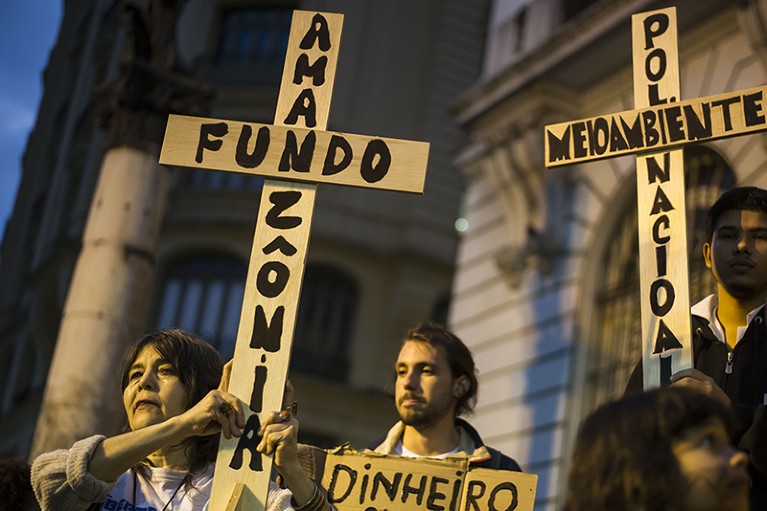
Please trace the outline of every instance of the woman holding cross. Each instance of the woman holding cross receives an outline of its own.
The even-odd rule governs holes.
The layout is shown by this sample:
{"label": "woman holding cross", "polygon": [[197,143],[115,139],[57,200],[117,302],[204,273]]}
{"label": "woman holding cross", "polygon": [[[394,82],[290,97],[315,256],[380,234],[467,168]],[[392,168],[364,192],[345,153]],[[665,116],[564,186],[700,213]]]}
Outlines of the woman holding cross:
{"label": "woman holding cross", "polygon": [[[142,337],[128,351],[123,359],[121,386],[128,425],[125,433],[108,438],[98,435],[76,442],[72,448],[44,454],[35,459],[32,469],[32,480],[36,496],[43,510],[154,509],[158,510],[204,511],[208,510],[219,432],[228,438],[241,435],[245,424],[245,412],[239,399],[220,388],[222,365],[215,349],[197,337],[180,329],[154,331]],[[271,483],[266,510],[305,510],[316,511],[332,509],[319,489],[302,470],[297,457],[297,422],[293,414],[286,410],[268,415],[259,431],[262,440],[258,446],[258,452],[274,455],[274,465],[280,472],[288,488],[282,489]]]}

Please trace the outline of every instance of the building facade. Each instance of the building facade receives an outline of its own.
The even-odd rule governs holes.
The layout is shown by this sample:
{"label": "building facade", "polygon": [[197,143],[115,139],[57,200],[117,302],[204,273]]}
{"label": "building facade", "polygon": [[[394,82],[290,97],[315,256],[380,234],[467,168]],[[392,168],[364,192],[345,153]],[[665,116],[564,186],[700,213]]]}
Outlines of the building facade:
{"label": "building facade", "polygon": [[[211,117],[271,123],[291,10],[301,7],[346,14],[329,130],[429,141],[431,149],[424,196],[321,185],[318,194],[290,373],[301,404],[302,440],[328,446],[345,440],[360,448],[382,434],[393,419],[393,408],[385,392],[402,333],[424,319],[445,320],[472,349],[480,371],[481,391],[473,422],[488,443],[517,459],[526,470],[540,475],[536,510],[555,510],[564,491],[573,439],[582,417],[599,404],[621,394],[631,370],[640,358],[636,195],[633,156],[546,171],[543,162],[543,129],[546,124],[633,109],[630,15],[670,5],[654,0],[502,0],[463,3],[459,0],[270,2],[239,0],[190,0],[179,18],[179,54],[197,79],[214,86]],[[2,245],[0,276],[0,456],[27,455],[66,296],[104,151],[93,92],[117,72],[123,37],[120,1],[100,0],[87,5],[66,0],[61,31],[44,76],[45,93],[24,159],[20,190]],[[175,168],[164,215],[144,327],[179,326],[200,333],[229,355],[236,333],[261,181],[251,176]],[[677,7],[682,98],[688,99],[758,86],[767,80],[767,1],[679,0]],[[753,135],[689,147],[685,151],[691,303],[713,291],[713,282],[700,256],[706,209],[722,191],[737,185],[767,186],[765,136]]]}
{"label": "building facade", "polygon": [[[487,442],[514,456],[526,470],[540,474],[536,510],[553,510],[562,502],[573,439],[581,419],[599,404],[622,393],[630,373],[641,356],[640,339],[635,157],[626,157],[547,170],[544,166],[543,135],[545,125],[633,109],[630,15],[675,5],[677,11],[682,100],[764,85],[767,75],[765,55],[765,2],[609,0],[495,0],[491,13],[482,77],[454,103],[454,116],[470,133],[471,141],[455,159],[469,181],[466,206],[467,229],[459,245],[449,320],[456,333],[470,344],[479,367],[481,394],[474,421]],[[716,290],[701,254],[706,210],[722,191],[737,185],[767,186],[765,137],[758,134],[685,148],[685,160],[691,304]]]}
{"label": "building facade", "polygon": [[[210,117],[268,123],[273,119],[292,10],[303,9],[343,13],[345,17],[329,130],[431,142],[425,193],[419,195],[322,185],[318,192],[291,366],[291,378],[301,405],[302,441],[331,446],[347,440],[360,449],[384,433],[394,418],[393,406],[386,393],[401,335],[418,321],[446,319],[458,233],[455,227],[465,183],[452,161],[455,149],[467,141],[447,111],[451,101],[478,77],[490,4],[432,0],[419,2],[190,0],[179,17],[177,44],[179,56],[193,78],[214,88]],[[23,173],[14,209],[3,240],[0,269],[0,369],[0,456],[27,456],[68,290],[104,153],[104,136],[99,127],[97,90],[117,73],[125,34],[122,1],[102,0],[85,3],[66,0],[60,32],[44,75],[44,96],[23,160]],[[177,326],[199,333],[229,357],[233,351],[262,180],[255,176],[173,168],[148,297],[143,329]]]}

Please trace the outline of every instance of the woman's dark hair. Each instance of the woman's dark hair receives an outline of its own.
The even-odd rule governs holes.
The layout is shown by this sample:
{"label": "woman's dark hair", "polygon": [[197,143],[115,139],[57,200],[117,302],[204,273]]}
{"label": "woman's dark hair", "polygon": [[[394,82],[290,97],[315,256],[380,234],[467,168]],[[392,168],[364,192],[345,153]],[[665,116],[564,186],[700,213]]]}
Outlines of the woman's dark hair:
{"label": "woman's dark hair", "polygon": [[455,415],[459,416],[471,413],[477,401],[478,389],[478,383],[477,372],[471,351],[461,340],[444,326],[433,322],[426,322],[410,330],[404,340],[403,345],[409,341],[423,342],[441,350],[447,360],[454,380],[463,376],[467,377],[469,384],[467,390],[457,401]]}
{"label": "woman's dark hair", "polygon": [[[124,391],[128,384],[130,367],[145,348],[152,346],[173,368],[187,393],[187,410],[198,402],[210,391],[219,386],[223,366],[218,353],[211,345],[195,335],[180,329],[175,329],[155,330],[144,335],[129,348],[123,358],[121,366],[121,390]],[[215,461],[218,447],[219,435],[193,436],[184,441],[191,474],[205,469],[208,463]],[[142,465],[135,469],[142,470]]]}
{"label": "woman's dark hair", "polygon": [[673,442],[685,431],[711,418],[720,419],[732,437],[736,424],[732,413],[720,403],[702,393],[688,389],[668,387],[626,397],[604,405],[593,412],[581,424],[574,449],[565,502],[564,511],[664,511],[678,508],[679,502],[684,496],[686,483],[672,450]]}

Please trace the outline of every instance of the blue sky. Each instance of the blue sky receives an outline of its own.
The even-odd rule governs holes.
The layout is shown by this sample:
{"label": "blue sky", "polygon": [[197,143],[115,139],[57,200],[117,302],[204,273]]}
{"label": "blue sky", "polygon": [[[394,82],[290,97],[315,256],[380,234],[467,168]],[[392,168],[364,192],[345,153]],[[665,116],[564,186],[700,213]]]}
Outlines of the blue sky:
{"label": "blue sky", "polygon": [[0,237],[3,233],[11,213],[21,173],[21,158],[26,145],[28,136],[34,123],[42,93],[42,73],[47,63],[50,52],[57,36],[61,15],[63,0],[0,0]]}

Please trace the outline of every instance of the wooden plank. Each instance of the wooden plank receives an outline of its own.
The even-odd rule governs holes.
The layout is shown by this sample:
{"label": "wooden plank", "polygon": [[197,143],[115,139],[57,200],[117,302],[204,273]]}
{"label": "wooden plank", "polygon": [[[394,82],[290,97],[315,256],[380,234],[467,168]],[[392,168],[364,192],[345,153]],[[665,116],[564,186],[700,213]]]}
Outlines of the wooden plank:
{"label": "wooden plank", "polygon": [[[249,266],[229,390],[258,413],[248,414],[246,429],[238,440],[221,437],[209,509],[213,511],[225,510],[233,494],[239,490],[238,483],[244,484],[249,491],[242,491],[238,501],[242,509],[261,511],[265,510],[273,458],[254,451],[260,440],[257,434],[263,415],[281,408],[290,355],[317,185],[304,183],[283,183],[267,180],[264,185]],[[325,129],[332,92],[332,76],[325,75],[324,80],[316,82],[304,76],[300,87],[286,86],[286,82],[292,82],[305,51],[301,42],[307,36],[313,51],[315,47],[324,48],[320,54],[313,53],[310,63],[321,57],[327,57],[327,70],[335,71],[343,21],[343,15],[296,11],[292,22],[281,91],[275,116],[275,124],[305,126],[308,115],[289,120],[289,113],[296,104],[304,104],[310,92],[316,107],[316,128]]]}
{"label": "wooden plank", "polygon": [[170,116],[160,159],[162,164],[251,173],[293,181],[285,184],[267,178],[263,187],[237,337],[229,391],[248,405],[245,429],[241,437],[228,439],[221,436],[209,509],[213,511],[236,509],[265,510],[273,459],[255,451],[260,439],[257,433],[264,415],[281,408],[290,355],[318,182],[415,192],[423,192],[429,144],[326,132],[343,22],[343,15],[314,12],[294,11],[281,85],[273,126],[216,119]]}
{"label": "wooden plank", "polygon": [[[679,149],[637,156],[637,196],[638,218],[644,389],[662,386],[674,372],[692,366],[685,195],[683,151]],[[633,67],[635,105],[640,108],[679,101],[680,92],[675,7],[632,15]]]}
{"label": "wooden plank", "polygon": [[236,483],[234,487],[233,491],[228,503],[225,511],[245,511],[241,504],[242,495],[246,490],[244,483]]}
{"label": "wooden plank", "polygon": [[[289,362],[317,185],[301,183],[278,183],[268,179],[263,190],[251,256],[235,350],[231,381],[229,391],[241,399],[257,412],[248,417],[248,423],[242,437],[227,439],[221,436],[210,509],[219,509],[219,499],[229,499],[229,488],[239,482],[247,484],[254,491],[243,494],[243,500],[267,487],[270,479],[272,459],[255,452],[254,448],[260,440],[256,433],[261,423],[260,417],[280,408]],[[244,509],[258,509],[255,502],[244,502]]]}
{"label": "wooden plank", "polygon": [[168,121],[160,158],[161,164],[255,174],[276,179],[335,184],[419,193],[423,192],[429,149],[428,143],[298,128],[293,126],[279,126],[186,116],[170,115]]}
{"label": "wooden plank", "polygon": [[709,141],[767,131],[767,120],[764,109],[767,86],[759,87],[672,103],[665,103],[627,111],[549,125],[545,126],[545,166],[549,168],[631,154],[654,152],[676,148],[692,143]]}

